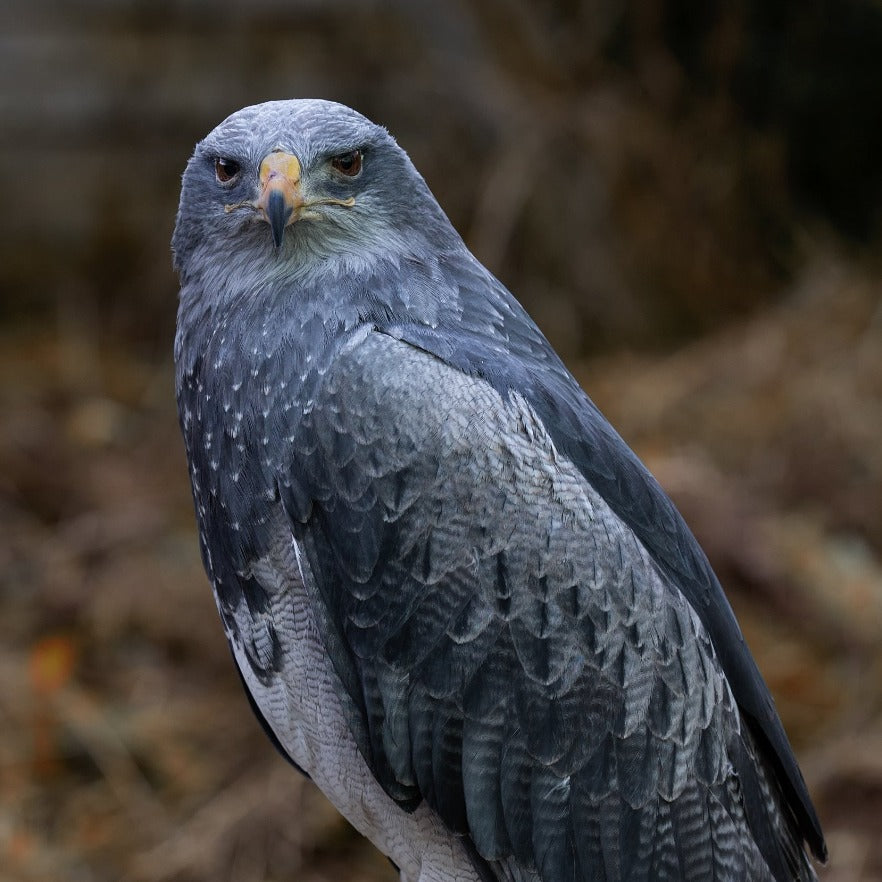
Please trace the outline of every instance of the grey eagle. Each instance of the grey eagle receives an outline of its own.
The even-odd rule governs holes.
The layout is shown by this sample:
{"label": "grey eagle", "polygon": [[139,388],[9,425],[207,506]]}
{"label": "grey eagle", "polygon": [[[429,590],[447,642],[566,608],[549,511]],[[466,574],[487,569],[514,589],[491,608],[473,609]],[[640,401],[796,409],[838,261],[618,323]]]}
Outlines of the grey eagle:
{"label": "grey eagle", "polygon": [[707,559],[667,496],[578,385],[521,305],[469,252],[412,164],[387,131],[345,106],[315,99],[250,106],[230,116],[198,144],[184,174],[172,249],[181,287],[175,348],[177,396],[204,561],[227,637],[254,710],[278,748],[315,782],[342,814],[392,860],[406,882],[469,880],[647,880],[814,880],[804,844],[821,860],[826,852],[821,828],[772,700]]}

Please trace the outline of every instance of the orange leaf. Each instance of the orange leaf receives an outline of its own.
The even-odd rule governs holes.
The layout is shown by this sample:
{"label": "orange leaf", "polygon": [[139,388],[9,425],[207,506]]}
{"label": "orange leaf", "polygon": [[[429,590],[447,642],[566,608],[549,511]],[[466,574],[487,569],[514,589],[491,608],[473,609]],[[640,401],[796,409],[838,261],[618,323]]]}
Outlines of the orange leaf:
{"label": "orange leaf", "polygon": [[70,680],[74,669],[76,652],[72,639],[62,635],[53,635],[42,639],[30,650],[29,669],[31,682],[36,691],[45,694],[53,693],[62,687]]}

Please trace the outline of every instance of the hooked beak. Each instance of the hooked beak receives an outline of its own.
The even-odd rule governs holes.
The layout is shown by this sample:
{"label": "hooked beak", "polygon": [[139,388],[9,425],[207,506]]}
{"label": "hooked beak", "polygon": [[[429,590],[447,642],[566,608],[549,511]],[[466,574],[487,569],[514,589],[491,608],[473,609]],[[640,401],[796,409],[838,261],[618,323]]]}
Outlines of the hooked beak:
{"label": "hooked beak", "polygon": [[280,247],[285,228],[297,220],[304,205],[301,187],[301,168],[299,160],[293,155],[282,151],[274,151],[264,158],[260,165],[259,174],[261,193],[255,205],[270,225],[274,244],[276,248]]}

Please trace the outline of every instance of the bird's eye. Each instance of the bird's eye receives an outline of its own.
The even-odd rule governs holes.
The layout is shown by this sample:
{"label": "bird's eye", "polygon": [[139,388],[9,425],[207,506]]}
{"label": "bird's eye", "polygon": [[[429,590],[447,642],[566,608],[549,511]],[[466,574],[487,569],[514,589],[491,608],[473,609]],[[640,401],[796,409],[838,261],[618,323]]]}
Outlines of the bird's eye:
{"label": "bird's eye", "polygon": [[240,172],[240,164],[233,160],[221,157],[215,159],[215,172],[217,181],[221,183],[227,183],[234,179]]}
{"label": "bird's eye", "polygon": [[334,169],[344,175],[350,177],[355,177],[361,172],[363,157],[361,150],[356,149],[339,155],[332,158],[331,164]]}

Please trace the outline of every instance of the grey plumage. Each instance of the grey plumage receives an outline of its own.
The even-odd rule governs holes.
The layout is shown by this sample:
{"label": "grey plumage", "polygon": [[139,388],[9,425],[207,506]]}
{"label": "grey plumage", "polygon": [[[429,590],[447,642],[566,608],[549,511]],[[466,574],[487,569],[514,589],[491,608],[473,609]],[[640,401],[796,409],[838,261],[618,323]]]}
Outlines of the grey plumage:
{"label": "grey plumage", "polygon": [[[822,832],[774,707],[708,561],[667,497],[582,391],[517,301],[470,255],[410,162],[386,132],[346,107],[318,100],[264,104],[235,114],[198,145],[185,174],[173,246],[182,288],[175,350],[178,400],[205,563],[231,647],[257,711],[279,747],[321,785],[337,807],[399,865],[404,879],[805,880],[815,878],[802,846],[825,856]],[[305,215],[286,229],[277,249],[254,203],[263,180],[262,159],[276,150],[298,158]],[[334,171],[333,157],[359,149],[364,168],[352,178]],[[219,182],[212,169],[218,157],[234,160],[242,170],[232,182]]]}

